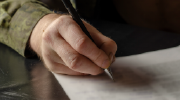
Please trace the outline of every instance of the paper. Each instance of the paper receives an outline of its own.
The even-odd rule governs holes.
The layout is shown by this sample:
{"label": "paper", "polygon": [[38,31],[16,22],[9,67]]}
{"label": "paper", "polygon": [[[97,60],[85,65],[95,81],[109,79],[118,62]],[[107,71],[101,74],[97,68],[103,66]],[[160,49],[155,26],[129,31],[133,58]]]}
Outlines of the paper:
{"label": "paper", "polygon": [[54,74],[59,83],[61,84],[66,93],[69,97],[72,100],[180,100],[180,47],[177,47],[169,49],[156,51],[132,56],[124,57],[120,57],[116,59],[115,63],[111,65],[113,73],[114,74],[115,82],[114,82],[105,74],[104,74],[97,76],[76,76],[60,75]]}

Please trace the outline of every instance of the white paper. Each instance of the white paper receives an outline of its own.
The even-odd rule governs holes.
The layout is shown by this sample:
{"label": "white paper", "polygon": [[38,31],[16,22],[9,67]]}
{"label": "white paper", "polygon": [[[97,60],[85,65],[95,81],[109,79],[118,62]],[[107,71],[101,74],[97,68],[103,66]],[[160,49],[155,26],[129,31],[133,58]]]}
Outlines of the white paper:
{"label": "white paper", "polygon": [[113,63],[111,67],[114,75],[115,81],[114,83],[105,73],[101,75],[97,76],[76,76],[60,75],[54,74],[56,78],[67,94],[71,100],[180,100],[180,47],[177,47],[169,49],[156,51],[132,56],[124,57],[120,57],[116,59],[115,63]]}

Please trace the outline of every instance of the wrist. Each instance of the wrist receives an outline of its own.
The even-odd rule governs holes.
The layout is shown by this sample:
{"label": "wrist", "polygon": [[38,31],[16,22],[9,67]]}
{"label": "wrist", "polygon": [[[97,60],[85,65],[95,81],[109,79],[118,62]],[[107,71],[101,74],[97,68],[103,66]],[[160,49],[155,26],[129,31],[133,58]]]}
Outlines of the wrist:
{"label": "wrist", "polygon": [[41,48],[42,38],[43,33],[50,24],[56,19],[62,15],[56,14],[49,14],[47,15],[46,15],[38,21],[38,22],[34,28],[31,34],[29,42],[30,49],[31,49],[35,52],[36,52],[37,55],[41,56],[41,50],[42,52]]}

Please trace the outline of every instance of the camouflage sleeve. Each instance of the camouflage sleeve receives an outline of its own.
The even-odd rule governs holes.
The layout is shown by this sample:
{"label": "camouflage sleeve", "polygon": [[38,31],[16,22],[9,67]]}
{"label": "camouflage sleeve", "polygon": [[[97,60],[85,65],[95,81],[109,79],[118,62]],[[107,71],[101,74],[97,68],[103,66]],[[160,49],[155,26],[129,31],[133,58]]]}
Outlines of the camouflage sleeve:
{"label": "camouflage sleeve", "polygon": [[0,42],[10,47],[19,53],[20,55],[25,56],[26,56],[25,53],[26,45],[28,41],[30,35],[33,29],[37,23],[43,16],[52,12],[44,6],[45,5],[41,3],[36,0],[0,0]]}

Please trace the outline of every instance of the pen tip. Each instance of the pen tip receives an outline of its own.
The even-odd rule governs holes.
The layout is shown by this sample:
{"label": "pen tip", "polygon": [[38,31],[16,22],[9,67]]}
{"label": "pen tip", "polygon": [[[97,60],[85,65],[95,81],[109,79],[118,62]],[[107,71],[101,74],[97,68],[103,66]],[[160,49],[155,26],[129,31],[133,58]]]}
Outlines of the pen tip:
{"label": "pen tip", "polygon": [[110,68],[110,67],[106,69],[105,70],[105,71],[111,79],[115,82],[112,72]]}

